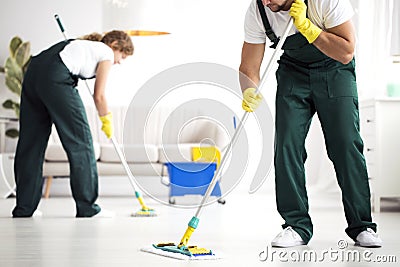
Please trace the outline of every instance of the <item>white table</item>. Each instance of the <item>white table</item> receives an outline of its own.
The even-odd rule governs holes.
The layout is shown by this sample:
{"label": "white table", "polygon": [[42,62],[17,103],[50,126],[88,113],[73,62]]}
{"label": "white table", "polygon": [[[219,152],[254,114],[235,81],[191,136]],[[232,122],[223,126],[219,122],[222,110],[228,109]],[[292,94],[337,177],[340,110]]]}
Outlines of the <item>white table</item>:
{"label": "white table", "polygon": [[3,153],[1,154],[0,155],[0,197],[2,198],[6,198],[12,195],[15,195],[15,188],[14,167],[14,154],[12,153]]}
{"label": "white table", "polygon": [[6,119],[2,118],[0,118],[0,153],[4,152],[5,148],[5,137],[6,123],[10,122]]}
{"label": "white table", "polygon": [[5,151],[6,138],[7,138],[5,134],[6,130],[6,126],[8,123],[17,121],[18,120],[14,118],[10,118],[0,117],[0,153],[4,153]]}
{"label": "white table", "polygon": [[390,198],[400,198],[400,104],[400,98],[387,98],[373,99],[360,101],[360,121],[361,133],[364,143],[364,153],[368,169],[373,199],[374,209],[376,212],[380,212],[380,199],[385,197]]}

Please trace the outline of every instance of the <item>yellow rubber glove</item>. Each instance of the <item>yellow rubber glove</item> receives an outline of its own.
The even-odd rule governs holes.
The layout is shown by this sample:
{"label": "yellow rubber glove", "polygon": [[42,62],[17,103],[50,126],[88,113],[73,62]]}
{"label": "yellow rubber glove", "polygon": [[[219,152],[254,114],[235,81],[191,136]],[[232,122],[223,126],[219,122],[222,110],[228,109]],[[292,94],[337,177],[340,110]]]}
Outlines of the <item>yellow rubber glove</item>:
{"label": "yellow rubber glove", "polygon": [[256,110],[260,104],[262,100],[262,95],[258,93],[257,95],[256,93],[256,89],[254,88],[248,88],[243,91],[243,96],[242,107],[245,111],[250,112],[252,112]]}
{"label": "yellow rubber glove", "polygon": [[102,123],[102,127],[101,129],[106,135],[109,140],[113,135],[114,130],[113,127],[112,119],[113,117],[111,112],[109,112],[109,113],[103,116],[100,116],[100,119]]}
{"label": "yellow rubber glove", "polygon": [[294,24],[299,31],[303,36],[305,36],[309,43],[313,43],[318,37],[322,31],[321,29],[314,24],[307,18],[306,17],[307,7],[305,3],[301,0],[294,0],[291,7],[289,12],[290,16],[292,16],[294,20]]}

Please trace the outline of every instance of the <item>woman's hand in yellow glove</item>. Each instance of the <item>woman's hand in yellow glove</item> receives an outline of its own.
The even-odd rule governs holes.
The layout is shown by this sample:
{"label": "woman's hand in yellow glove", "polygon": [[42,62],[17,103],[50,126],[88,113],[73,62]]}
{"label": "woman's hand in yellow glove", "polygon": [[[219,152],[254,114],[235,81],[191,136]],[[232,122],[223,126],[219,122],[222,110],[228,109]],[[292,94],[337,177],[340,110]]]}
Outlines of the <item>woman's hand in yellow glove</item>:
{"label": "woman's hand in yellow glove", "polygon": [[293,22],[296,27],[303,36],[305,36],[309,43],[313,43],[318,37],[322,31],[321,29],[314,24],[306,17],[307,11],[307,7],[303,0],[294,0],[291,7],[289,12],[290,16],[292,16],[294,20]]}
{"label": "woman's hand in yellow glove", "polygon": [[113,135],[113,131],[114,132],[112,119],[113,117],[111,112],[109,112],[109,113],[103,116],[100,116],[100,119],[102,123],[102,127],[101,129],[106,135],[109,140]]}
{"label": "woman's hand in yellow glove", "polygon": [[256,89],[254,88],[248,88],[243,91],[243,96],[242,107],[245,111],[250,112],[252,112],[256,110],[260,104],[262,100],[262,95],[258,93],[256,95]]}

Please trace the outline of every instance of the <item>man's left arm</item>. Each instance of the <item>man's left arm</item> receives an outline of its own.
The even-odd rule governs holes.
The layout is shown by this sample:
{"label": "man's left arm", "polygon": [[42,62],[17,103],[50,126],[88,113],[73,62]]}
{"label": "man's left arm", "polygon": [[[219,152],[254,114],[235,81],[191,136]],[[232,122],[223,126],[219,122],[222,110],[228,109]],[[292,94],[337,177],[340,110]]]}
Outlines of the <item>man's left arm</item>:
{"label": "man's left arm", "polygon": [[348,63],[353,59],[355,46],[355,36],[353,24],[351,20],[350,20],[340,25],[321,32],[319,36],[317,37],[313,43],[318,49],[326,55],[344,64]]}
{"label": "man's left arm", "polygon": [[355,36],[354,29],[351,19],[335,27],[329,28],[324,31],[314,24],[306,17],[307,7],[302,0],[294,0],[289,13],[294,18],[294,24],[301,34],[306,37],[307,40],[318,48],[322,52],[328,56],[344,64],[349,63],[353,57],[355,45]]}

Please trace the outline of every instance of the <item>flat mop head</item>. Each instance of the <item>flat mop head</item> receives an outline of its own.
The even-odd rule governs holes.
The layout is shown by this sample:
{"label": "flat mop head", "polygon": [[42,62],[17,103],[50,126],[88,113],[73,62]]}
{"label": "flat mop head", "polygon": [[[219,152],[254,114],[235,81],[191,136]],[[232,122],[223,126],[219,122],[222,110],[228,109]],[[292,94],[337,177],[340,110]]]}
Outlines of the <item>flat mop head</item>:
{"label": "flat mop head", "polygon": [[173,243],[162,243],[158,244],[154,244],[150,247],[140,249],[143,250],[141,251],[159,255],[172,258],[186,260],[205,260],[218,259],[221,257],[216,256],[211,250],[197,247],[198,246],[179,247]]}
{"label": "flat mop head", "polygon": [[179,248],[178,246],[173,243],[161,243],[159,244],[153,244],[153,247],[166,251],[176,253],[180,253],[189,256],[196,256],[213,255],[212,251],[204,248],[199,248],[196,246],[191,246]]}
{"label": "flat mop head", "polygon": [[131,214],[132,217],[152,217],[157,216],[154,209],[150,208],[147,205],[146,206],[142,197],[138,191],[135,191],[135,195],[141,206],[141,208],[138,212],[134,213]]}
{"label": "flat mop head", "polygon": [[131,214],[132,217],[153,217],[157,216],[157,214],[154,209],[148,208],[143,208],[138,211]]}

